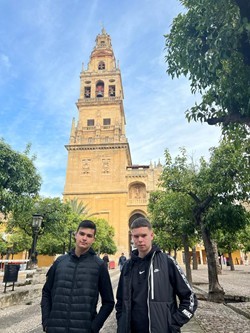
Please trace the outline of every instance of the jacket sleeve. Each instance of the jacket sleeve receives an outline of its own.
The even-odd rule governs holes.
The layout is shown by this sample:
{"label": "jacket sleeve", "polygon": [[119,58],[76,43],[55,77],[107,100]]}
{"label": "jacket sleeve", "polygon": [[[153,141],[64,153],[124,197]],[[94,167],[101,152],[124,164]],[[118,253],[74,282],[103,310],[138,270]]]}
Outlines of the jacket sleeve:
{"label": "jacket sleeve", "polygon": [[183,271],[173,257],[168,257],[169,264],[170,282],[175,292],[179,299],[179,305],[177,311],[173,315],[172,320],[173,318],[173,323],[180,327],[189,321],[193,316],[197,308],[197,299]]}
{"label": "jacket sleeve", "polygon": [[116,311],[116,315],[117,323],[122,314],[122,310],[123,296],[123,285],[122,281],[123,281],[124,268],[121,272],[118,285],[116,296],[117,301],[115,307]]}
{"label": "jacket sleeve", "polygon": [[46,281],[43,287],[42,292],[41,306],[42,318],[42,322],[43,330],[45,331],[46,326],[47,328],[47,323],[51,310],[52,304],[51,293],[53,285],[54,280],[55,266],[55,262],[50,268],[47,273],[46,277]]}
{"label": "jacket sleeve", "polygon": [[100,267],[99,284],[99,291],[101,298],[101,302],[102,304],[100,309],[97,315],[94,320],[93,319],[91,330],[92,328],[92,332],[97,333],[101,328],[108,317],[112,311],[114,307],[114,299],[112,287],[110,277],[108,270],[104,264],[103,263]]}

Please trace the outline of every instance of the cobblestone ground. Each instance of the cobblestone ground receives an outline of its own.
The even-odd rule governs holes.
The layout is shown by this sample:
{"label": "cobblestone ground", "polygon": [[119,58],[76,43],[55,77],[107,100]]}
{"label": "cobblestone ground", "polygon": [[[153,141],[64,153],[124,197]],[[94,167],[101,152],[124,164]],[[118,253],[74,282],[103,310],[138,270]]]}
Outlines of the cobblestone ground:
{"label": "cobblestone ground", "polygon": [[[250,333],[250,306],[250,302],[231,303],[227,306],[223,304],[218,304],[200,300],[195,316],[189,323],[182,328],[182,333]],[[34,291],[34,295],[30,299],[29,305],[19,305],[7,307],[0,310],[0,333],[41,333],[41,318],[39,302],[40,298],[39,293],[35,288],[37,285],[33,286],[24,286]],[[250,298],[250,266],[236,266],[236,271],[231,271],[227,268],[223,268],[222,275],[219,275],[219,281],[225,291],[226,296],[242,296]],[[206,266],[199,266],[198,271],[192,271],[193,283],[195,290],[206,292],[208,291],[208,275]],[[116,333],[116,327],[115,312],[114,310],[106,322],[100,333]],[[114,270],[110,272],[115,294],[119,276],[119,272]],[[16,287],[14,294],[22,291],[23,287]],[[235,309],[244,313],[244,315],[237,313]],[[6,294],[12,293],[10,290]],[[4,296],[1,293],[0,298]]]}
{"label": "cobblestone ground", "polygon": [[[204,301],[200,301],[195,315],[196,319],[205,333],[250,333],[250,302],[228,303],[228,306],[221,304]],[[245,266],[241,265],[239,266],[235,266],[235,271],[231,271],[228,267],[223,267],[222,273],[219,277],[219,282],[223,288],[226,296],[242,296],[250,298],[250,266]],[[208,292],[208,281],[207,266],[199,266],[198,271],[192,271],[194,288],[196,286],[203,291]],[[238,313],[231,309],[229,306],[236,310],[241,311],[245,314],[245,316]]]}
{"label": "cobblestone ground", "polygon": [[219,304],[203,301],[199,301],[199,307],[196,313],[196,318],[204,332],[209,333],[250,333],[250,320],[243,316],[237,313],[223,304]]}

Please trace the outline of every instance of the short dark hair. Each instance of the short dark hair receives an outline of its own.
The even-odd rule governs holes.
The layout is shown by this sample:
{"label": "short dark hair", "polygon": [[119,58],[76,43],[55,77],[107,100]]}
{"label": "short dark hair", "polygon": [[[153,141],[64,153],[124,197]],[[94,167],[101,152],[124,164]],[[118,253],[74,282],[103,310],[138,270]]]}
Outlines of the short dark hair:
{"label": "short dark hair", "polygon": [[80,228],[86,228],[93,229],[94,231],[94,236],[96,233],[96,225],[93,221],[89,220],[84,220],[80,222],[78,226],[77,231],[78,232]]}
{"label": "short dark hair", "polygon": [[144,227],[148,227],[151,231],[152,227],[152,226],[148,219],[144,217],[138,217],[140,218],[136,218],[132,223],[130,228],[131,230],[137,228]]}

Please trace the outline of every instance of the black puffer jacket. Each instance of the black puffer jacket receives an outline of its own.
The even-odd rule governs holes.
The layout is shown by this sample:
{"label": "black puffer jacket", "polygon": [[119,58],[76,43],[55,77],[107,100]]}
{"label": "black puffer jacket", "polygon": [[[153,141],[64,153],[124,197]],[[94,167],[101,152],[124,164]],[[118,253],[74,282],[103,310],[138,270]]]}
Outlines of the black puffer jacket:
{"label": "black puffer jacket", "polygon": [[[147,271],[148,273],[147,281],[148,285],[148,293],[147,298],[148,320],[149,326],[147,332],[154,333],[175,333],[180,332],[180,327],[187,323],[193,315],[197,307],[197,301],[196,297],[188,283],[182,270],[173,258],[160,251],[155,245],[152,250],[152,254]],[[132,252],[132,258],[125,263],[120,278],[117,293],[116,313],[118,328],[117,333],[131,333],[131,321],[132,301],[131,291],[132,283],[132,271],[135,260],[134,256],[138,256],[138,250]],[[179,304],[177,307],[176,295],[179,299]]]}
{"label": "black puffer jacket", "polygon": [[[114,307],[114,301],[112,288],[109,273],[102,260],[96,256],[93,250],[89,248],[89,251],[79,257],[76,256],[73,249],[70,253],[58,258],[48,271],[47,276],[47,280],[43,288],[41,305],[42,309],[42,324],[47,333],[83,333],[98,332]],[[99,292],[102,299],[102,305],[98,314],[96,312]]]}

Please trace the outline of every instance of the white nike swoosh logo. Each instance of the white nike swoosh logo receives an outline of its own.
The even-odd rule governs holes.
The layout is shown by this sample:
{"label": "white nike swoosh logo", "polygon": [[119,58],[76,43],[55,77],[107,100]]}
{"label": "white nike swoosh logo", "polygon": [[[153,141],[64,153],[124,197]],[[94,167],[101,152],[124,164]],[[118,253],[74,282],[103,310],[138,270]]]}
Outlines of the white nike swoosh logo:
{"label": "white nike swoosh logo", "polygon": [[139,271],[139,274],[142,274],[146,271]]}

